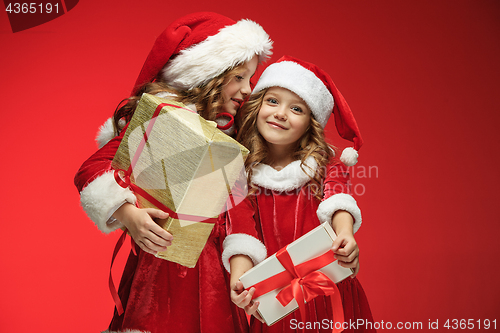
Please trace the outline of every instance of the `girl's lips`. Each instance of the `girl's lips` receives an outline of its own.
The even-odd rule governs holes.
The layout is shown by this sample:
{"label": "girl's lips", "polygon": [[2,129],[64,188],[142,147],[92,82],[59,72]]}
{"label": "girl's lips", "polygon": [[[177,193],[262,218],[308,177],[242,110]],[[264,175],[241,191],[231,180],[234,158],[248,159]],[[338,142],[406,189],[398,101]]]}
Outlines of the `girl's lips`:
{"label": "girl's lips", "polygon": [[234,103],[237,108],[240,108],[243,101],[241,100],[235,99],[231,99],[233,103]]}
{"label": "girl's lips", "polygon": [[277,123],[273,122],[266,122],[272,127],[286,130],[287,129],[283,126]]}

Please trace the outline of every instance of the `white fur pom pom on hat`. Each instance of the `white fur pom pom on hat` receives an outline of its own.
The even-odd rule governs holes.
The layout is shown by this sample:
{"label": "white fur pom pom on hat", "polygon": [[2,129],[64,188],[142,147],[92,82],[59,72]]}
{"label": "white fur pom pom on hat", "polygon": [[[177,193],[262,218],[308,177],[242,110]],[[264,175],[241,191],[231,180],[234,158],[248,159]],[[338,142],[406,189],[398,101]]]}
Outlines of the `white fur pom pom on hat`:
{"label": "white fur pom pom on hat", "polygon": [[99,129],[95,140],[98,146],[98,148],[101,148],[106,144],[113,138],[117,135],[114,129],[113,122],[113,118],[111,117],[106,120],[106,122],[102,125],[101,125]]}
{"label": "white fur pom pom on hat", "polygon": [[345,148],[342,153],[340,159],[346,166],[354,166],[358,161],[358,153],[354,148],[350,147],[346,148]]}

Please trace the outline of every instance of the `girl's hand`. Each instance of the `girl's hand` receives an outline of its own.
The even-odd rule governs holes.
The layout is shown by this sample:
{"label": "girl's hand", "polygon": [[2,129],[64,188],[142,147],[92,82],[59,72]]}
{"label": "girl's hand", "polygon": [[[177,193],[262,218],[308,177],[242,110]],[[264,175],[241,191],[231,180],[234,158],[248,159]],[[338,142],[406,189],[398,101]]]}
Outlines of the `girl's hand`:
{"label": "girl's hand", "polygon": [[169,214],[158,209],[148,208],[141,209],[130,203],[125,203],[112,215],[117,219],[125,226],[133,239],[142,250],[155,256],[157,252],[164,251],[172,244],[173,236],[157,224],[152,218],[166,219],[169,215]]}
{"label": "girl's hand", "polygon": [[354,271],[353,275],[350,276],[353,278],[358,274],[359,270],[359,248],[355,240],[353,235],[348,232],[341,232],[337,237],[334,242],[331,250],[335,253],[335,257],[338,261],[340,266],[353,269]]}
{"label": "girl's hand", "polygon": [[335,257],[338,261],[340,266],[353,269],[354,273],[350,277],[353,278],[359,273],[359,248],[353,234],[352,224],[353,226],[353,220],[350,214],[344,211],[337,211],[334,215],[332,222],[332,225],[337,233],[337,237],[332,246],[332,250],[335,254]]}
{"label": "girl's hand", "polygon": [[264,323],[264,321],[258,313],[257,310],[259,304],[258,300],[257,302],[251,301],[256,288],[251,287],[249,291],[243,289],[243,285],[239,280],[231,289],[230,295],[233,302],[235,304],[239,307],[244,309],[246,313],[253,316],[260,321]]}

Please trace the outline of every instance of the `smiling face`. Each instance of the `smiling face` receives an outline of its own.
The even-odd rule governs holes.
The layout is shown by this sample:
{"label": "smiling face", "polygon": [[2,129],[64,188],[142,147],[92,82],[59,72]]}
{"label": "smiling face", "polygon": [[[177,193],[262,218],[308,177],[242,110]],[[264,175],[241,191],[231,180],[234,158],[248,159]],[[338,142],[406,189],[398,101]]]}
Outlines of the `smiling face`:
{"label": "smiling face", "polygon": [[277,87],[272,87],[266,91],[257,119],[257,129],[270,146],[286,148],[292,148],[307,130],[309,126],[311,117],[311,112],[308,106],[300,97],[288,89]]}
{"label": "smiling face", "polygon": [[258,56],[256,55],[242,66],[242,70],[235,75],[222,90],[223,106],[223,112],[227,112],[234,116],[240,108],[245,99],[251,92],[250,80],[255,73],[258,63]]}

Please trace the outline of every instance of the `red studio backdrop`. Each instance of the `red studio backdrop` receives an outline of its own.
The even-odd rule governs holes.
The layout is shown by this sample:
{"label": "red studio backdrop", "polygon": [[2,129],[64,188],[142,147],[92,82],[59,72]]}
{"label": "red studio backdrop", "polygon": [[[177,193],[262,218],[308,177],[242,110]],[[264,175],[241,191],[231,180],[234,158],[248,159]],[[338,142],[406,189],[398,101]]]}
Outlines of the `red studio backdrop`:
{"label": "red studio backdrop", "polygon": [[[413,328],[446,330],[446,322],[452,328],[480,331],[500,325],[499,217],[498,213],[500,112],[498,97],[500,70],[500,2],[493,0],[350,1],[262,1],[242,2],[193,0],[176,4],[171,1],[111,1],[81,0],[59,16],[37,26],[13,33],[7,11],[0,12],[0,91],[2,100],[0,217],[1,225],[0,257],[2,296],[0,300],[0,332],[99,332],[107,327],[114,307],[107,285],[111,253],[119,234],[102,235],[82,211],[72,178],[82,162],[96,150],[94,139],[98,127],[111,115],[119,101],[128,95],[145,58],[157,35],[175,18],[196,11],[214,11],[235,19],[249,18],[261,24],[275,42],[273,61],[286,54],[315,63],[330,74],[355,114],[365,141],[358,164],[352,171],[356,199],[363,212],[363,226],[356,235],[361,251],[361,271],[359,277],[369,298],[375,321],[381,331],[390,327]],[[327,126],[328,139],[341,148],[350,144],[339,138],[332,123]],[[118,280],[127,250],[123,251],[113,276]]]}

